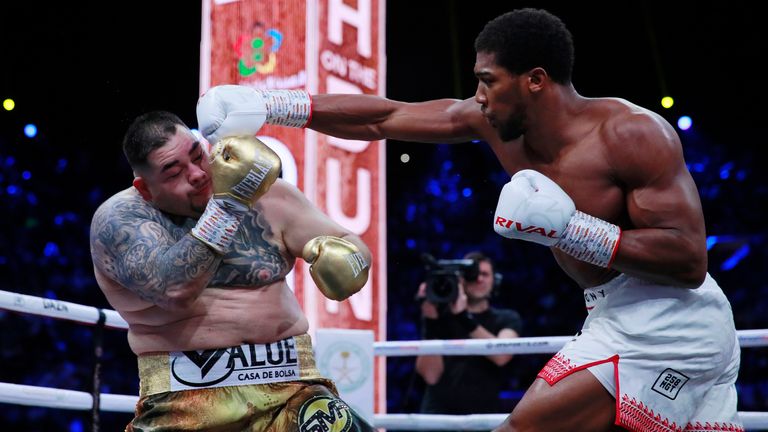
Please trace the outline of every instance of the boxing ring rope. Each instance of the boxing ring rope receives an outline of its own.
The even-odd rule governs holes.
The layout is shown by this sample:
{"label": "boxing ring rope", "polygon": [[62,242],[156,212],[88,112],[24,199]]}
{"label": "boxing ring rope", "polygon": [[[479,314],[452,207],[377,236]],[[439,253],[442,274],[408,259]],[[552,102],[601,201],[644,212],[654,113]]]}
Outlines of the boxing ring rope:
{"label": "boxing ring rope", "polygon": [[[534,337],[510,339],[489,339],[406,341],[394,341],[374,342],[374,355],[393,357],[439,354],[444,355],[540,354],[555,353],[569,340],[570,336]],[[98,325],[101,313],[106,317],[104,326],[115,329],[127,329],[128,325],[117,312],[69,302],[26,295],[0,290],[0,309],[22,313],[68,320],[86,324]],[[375,414],[373,423],[376,427],[394,430],[412,429],[423,430],[488,430],[498,426],[509,414],[482,414],[460,415],[422,414]],[[0,403],[78,410],[91,410],[93,406],[93,395],[87,392],[7,383],[0,382]],[[139,396],[110,394],[100,394],[99,407],[101,411],[133,413]],[[737,330],[739,342],[742,348],[768,346],[768,329]],[[738,414],[746,430],[768,430],[768,412],[742,412]]]}
{"label": "boxing ring rope", "polygon": [[106,316],[105,327],[117,329],[128,329],[128,323],[114,310],[102,309],[54,299],[43,298],[0,290],[0,309],[4,309],[22,313],[68,320],[86,324],[98,324],[101,310]]}

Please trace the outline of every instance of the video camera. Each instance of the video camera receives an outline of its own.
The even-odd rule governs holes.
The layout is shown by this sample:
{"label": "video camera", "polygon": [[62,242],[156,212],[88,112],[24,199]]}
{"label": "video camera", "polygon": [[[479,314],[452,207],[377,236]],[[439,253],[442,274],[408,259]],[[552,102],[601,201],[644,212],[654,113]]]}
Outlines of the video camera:
{"label": "video camera", "polygon": [[422,261],[425,265],[427,271],[426,282],[426,299],[430,302],[436,304],[449,304],[454,302],[458,298],[459,292],[459,276],[469,283],[478,280],[479,270],[479,262],[471,259],[456,259],[452,260],[442,259],[437,260],[431,255],[424,253],[421,257]]}

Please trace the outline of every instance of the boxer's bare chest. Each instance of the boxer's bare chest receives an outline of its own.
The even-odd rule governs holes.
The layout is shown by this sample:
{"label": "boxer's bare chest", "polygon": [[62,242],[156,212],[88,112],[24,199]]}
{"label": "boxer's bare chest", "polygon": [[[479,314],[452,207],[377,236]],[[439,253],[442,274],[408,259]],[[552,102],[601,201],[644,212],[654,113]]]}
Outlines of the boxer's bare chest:
{"label": "boxer's bare chest", "polygon": [[[234,238],[230,252],[225,255],[214,276],[208,286],[213,287],[258,287],[271,284],[278,280],[283,279],[293,266],[293,259],[287,258],[287,253],[270,223],[258,212],[252,211],[242,221]],[[176,235],[183,235],[194,225],[195,221],[190,219],[184,223],[184,230],[180,230]]]}
{"label": "boxer's bare chest", "polygon": [[523,169],[533,169],[545,175],[557,183],[573,200],[578,210],[620,225],[628,223],[626,216],[625,190],[605,155],[605,144],[601,142],[597,136],[589,136],[571,145],[552,160],[546,160],[532,156],[521,142],[507,143],[490,143],[506,172],[511,176]]}
{"label": "boxer's bare chest", "polygon": [[[618,225],[625,229],[630,225],[627,210],[625,191],[605,156],[605,144],[593,137],[574,144],[562,152],[553,160],[546,161],[531,157],[521,143],[492,143],[492,147],[510,176],[521,169],[533,169],[547,176],[557,183],[573,200],[578,210]],[[590,287],[605,283],[616,275],[615,271],[594,266],[578,260],[558,250],[552,249],[556,259],[562,269],[583,288]]]}

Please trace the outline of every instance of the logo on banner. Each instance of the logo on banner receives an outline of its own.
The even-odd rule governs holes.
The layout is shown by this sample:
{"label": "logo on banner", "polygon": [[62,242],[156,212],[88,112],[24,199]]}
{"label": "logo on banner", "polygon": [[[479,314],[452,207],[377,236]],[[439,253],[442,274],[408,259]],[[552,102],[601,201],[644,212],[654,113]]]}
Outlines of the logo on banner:
{"label": "logo on banner", "polygon": [[319,366],[323,373],[331,378],[334,382],[339,390],[343,392],[354,391],[366,382],[372,369],[369,363],[369,358],[361,349],[358,345],[352,343],[340,341],[332,343],[326,348],[322,358],[319,361]]}
{"label": "logo on banner", "polygon": [[316,396],[303,404],[300,408],[298,418],[299,432],[346,432],[350,430],[353,423],[351,414],[347,405],[342,401],[338,399],[325,396]]}
{"label": "logo on banner", "polygon": [[172,391],[206,387],[218,387],[228,385],[245,385],[296,380],[299,376],[299,366],[293,338],[269,344],[249,344],[227,348],[196,351],[175,352],[171,354],[170,370]]}
{"label": "logo on banner", "polygon": [[277,54],[282,44],[283,36],[282,32],[275,28],[265,29],[263,23],[258,23],[254,25],[254,32],[250,34],[243,34],[238,37],[234,44],[234,49],[238,59],[238,71],[241,76],[248,77],[255,73],[262,74],[269,74],[273,72],[277,64]]}

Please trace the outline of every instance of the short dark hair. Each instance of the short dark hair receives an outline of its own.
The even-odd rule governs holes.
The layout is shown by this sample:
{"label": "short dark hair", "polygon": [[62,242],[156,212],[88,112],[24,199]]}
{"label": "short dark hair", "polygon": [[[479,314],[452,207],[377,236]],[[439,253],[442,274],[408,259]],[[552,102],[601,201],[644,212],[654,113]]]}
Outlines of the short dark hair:
{"label": "short dark hair", "polygon": [[494,54],[496,63],[514,74],[520,74],[541,66],[556,83],[570,84],[574,59],[574,51],[572,35],[563,22],[556,16],[542,9],[525,8],[506,13],[488,22],[475,40],[475,49],[478,53],[482,52]]}
{"label": "short dark hair", "polygon": [[483,262],[488,262],[491,266],[493,272],[496,269],[493,260],[488,256],[482,252],[478,251],[473,251],[468,253],[464,257],[464,259],[470,259],[478,263]]}
{"label": "short dark hair", "polygon": [[129,163],[133,169],[146,167],[149,153],[167,143],[172,136],[176,133],[176,127],[179,126],[189,129],[180,118],[172,113],[164,111],[154,111],[142,115],[136,118],[128,128],[123,140],[123,151]]}

